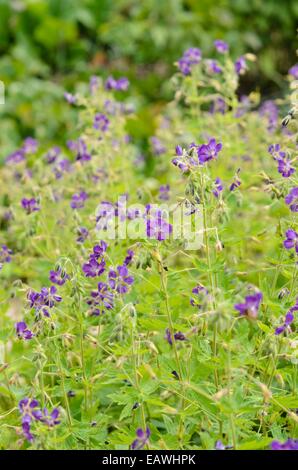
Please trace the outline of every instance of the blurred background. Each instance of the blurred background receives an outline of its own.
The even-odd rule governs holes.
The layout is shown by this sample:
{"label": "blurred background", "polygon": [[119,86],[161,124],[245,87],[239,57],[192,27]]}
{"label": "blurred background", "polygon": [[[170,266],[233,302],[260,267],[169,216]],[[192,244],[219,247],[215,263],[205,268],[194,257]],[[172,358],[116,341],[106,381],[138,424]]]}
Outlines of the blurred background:
{"label": "blurred background", "polygon": [[0,133],[0,154],[2,158],[17,147],[27,135],[53,143],[64,143],[70,131],[73,111],[63,98],[64,90],[72,92],[92,75],[103,75],[127,76],[131,83],[130,92],[136,105],[139,119],[132,121],[129,131],[141,143],[154,133],[156,114],[173,95],[169,79],[175,70],[173,63],[180,57],[185,49],[191,46],[201,47],[204,56],[212,52],[214,39],[224,39],[229,43],[232,55],[235,59],[244,52],[253,52],[259,59],[242,81],[240,93],[247,93],[254,89],[261,91],[265,99],[278,97],[283,91],[285,83],[282,77],[296,61],[296,32],[298,13],[298,2],[294,0],[77,0],[0,0],[0,80],[4,82],[6,89],[6,104],[0,107],[1,128]]}

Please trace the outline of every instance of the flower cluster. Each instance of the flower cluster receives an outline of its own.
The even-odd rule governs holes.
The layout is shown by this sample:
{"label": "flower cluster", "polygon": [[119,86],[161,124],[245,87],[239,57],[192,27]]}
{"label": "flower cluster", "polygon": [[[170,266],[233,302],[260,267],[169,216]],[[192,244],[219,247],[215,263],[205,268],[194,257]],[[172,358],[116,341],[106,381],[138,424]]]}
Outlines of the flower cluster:
{"label": "flower cluster", "polygon": [[84,273],[86,277],[96,277],[101,275],[105,271],[106,263],[104,255],[107,249],[107,245],[104,241],[100,241],[100,243],[94,246],[93,251],[89,257],[88,263],[83,264],[82,268]]}
{"label": "flower cluster", "polygon": [[202,57],[201,52],[201,50],[197,48],[192,47],[190,48],[184,52],[183,56],[178,60],[178,67],[181,72],[185,75],[190,75],[192,66],[200,63]]}
{"label": "flower cluster", "polygon": [[60,424],[59,415],[60,413],[58,408],[54,408],[50,414],[47,408],[41,409],[38,401],[35,399],[23,398],[19,403],[19,410],[21,414],[22,418],[22,428],[24,436],[30,443],[34,440],[34,436],[31,432],[31,426],[34,421],[39,422],[49,427],[53,427]]}

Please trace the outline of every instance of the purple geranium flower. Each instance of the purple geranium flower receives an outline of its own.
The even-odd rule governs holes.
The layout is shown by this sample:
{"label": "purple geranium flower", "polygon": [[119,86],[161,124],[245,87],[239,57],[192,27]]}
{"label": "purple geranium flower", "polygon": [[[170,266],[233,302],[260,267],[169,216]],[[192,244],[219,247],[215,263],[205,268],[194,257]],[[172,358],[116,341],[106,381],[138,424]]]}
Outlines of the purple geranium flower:
{"label": "purple geranium flower", "polygon": [[277,128],[278,124],[278,115],[279,113],[278,108],[274,102],[275,101],[269,100],[265,100],[262,104],[259,110],[260,117],[264,117],[268,120],[268,124],[267,128],[270,133],[271,133]]}
{"label": "purple geranium flower", "polygon": [[49,279],[51,282],[60,286],[64,285],[67,280],[70,279],[69,275],[67,275],[65,271],[63,271],[61,267],[59,267],[55,270],[51,270],[49,274]]}
{"label": "purple geranium flower", "polygon": [[40,209],[40,207],[36,199],[34,198],[26,199],[28,198],[24,198],[21,200],[21,204],[22,206],[25,210],[27,214],[31,214],[32,212],[39,211]]}
{"label": "purple geranium flower", "polygon": [[289,438],[283,443],[282,443],[278,441],[272,441],[271,445],[271,449],[274,450],[298,450],[298,439],[293,439]]}
{"label": "purple geranium flower", "polygon": [[86,192],[84,191],[79,192],[81,193],[77,193],[72,196],[72,199],[70,205],[72,209],[79,209],[84,208],[85,202],[88,198],[88,196]]}
{"label": "purple geranium flower", "polygon": [[298,64],[296,64],[290,68],[288,72],[293,78],[298,79]]}
{"label": "purple geranium flower", "polygon": [[122,77],[117,80],[112,77],[108,77],[107,81],[106,79],[105,87],[107,90],[111,90],[113,89],[119,91],[125,91],[128,89],[129,83],[128,79],[126,77]]}
{"label": "purple geranium flower", "polygon": [[50,414],[49,413],[47,409],[48,408],[44,408],[43,413],[42,422],[50,427],[53,427],[59,424],[60,424],[59,415],[60,414],[59,409],[55,408],[54,408]]}
{"label": "purple geranium flower", "polygon": [[248,318],[255,319],[257,318],[259,307],[263,297],[261,292],[258,292],[257,294],[251,295],[245,297],[245,303],[235,304],[234,308],[239,311],[240,315],[243,316],[247,316]]}
{"label": "purple geranium flower", "polygon": [[220,194],[223,190],[223,186],[222,181],[218,176],[215,180],[214,184],[214,188],[212,192],[213,194],[216,198],[219,198]]}
{"label": "purple geranium flower", "polygon": [[23,147],[22,149],[17,150],[10,154],[6,159],[6,163],[16,165],[14,164],[18,164],[24,161],[25,159],[25,155]]}
{"label": "purple geranium flower", "polygon": [[209,293],[207,289],[203,286],[200,284],[197,285],[197,286],[192,289],[192,293],[196,295],[198,297],[196,298],[191,298],[190,300],[190,304],[194,307],[196,307],[201,308],[203,303],[205,303],[208,298]]}
{"label": "purple geranium flower", "polygon": [[97,316],[102,315],[108,310],[112,309],[114,305],[114,295],[110,290],[108,285],[103,282],[99,282],[98,285],[97,291],[91,291],[91,298],[87,300],[87,303],[90,307],[91,311],[91,315]]}
{"label": "purple geranium flower", "polygon": [[194,65],[198,64],[201,60],[201,50],[197,48],[189,48],[189,49],[185,51],[182,57],[178,61],[178,67],[183,74],[188,76],[191,72],[191,66]]}
{"label": "purple geranium flower", "polygon": [[169,194],[170,188],[169,184],[165,184],[167,185],[161,185],[159,189],[159,199],[164,201],[169,200]]}
{"label": "purple geranium flower", "polygon": [[151,144],[153,149],[153,153],[157,156],[161,155],[161,154],[165,153],[166,149],[165,147],[160,140],[160,139],[155,136],[153,136],[150,138],[150,142]]}
{"label": "purple geranium flower", "polygon": [[52,164],[56,161],[58,156],[60,155],[61,151],[60,147],[56,146],[55,146],[52,148],[46,153],[45,158],[45,159],[48,164]]}
{"label": "purple geranium flower", "polygon": [[34,336],[32,332],[27,327],[27,326],[25,322],[19,322],[15,325],[17,337],[18,336],[21,339],[30,340]]}
{"label": "purple geranium flower", "polygon": [[275,335],[278,335],[289,329],[289,326],[293,323],[294,319],[294,315],[293,313],[294,311],[298,311],[298,297],[294,306],[290,308],[285,317],[285,320],[283,324],[275,329]]}
{"label": "purple geranium flower", "polygon": [[92,96],[97,91],[99,84],[99,80],[97,76],[91,76],[89,85],[90,93]]}
{"label": "purple geranium flower", "polygon": [[110,270],[108,275],[109,279],[109,284],[111,289],[115,290],[120,294],[126,294],[130,286],[134,283],[134,279],[133,276],[129,275],[128,269],[126,265],[122,265],[117,267],[117,270]]}
{"label": "purple geranium flower", "polygon": [[125,259],[123,264],[126,266],[129,266],[127,265],[131,264],[132,260],[134,256],[134,251],[132,250],[128,250],[127,253],[127,255]]}
{"label": "purple geranium flower", "polygon": [[235,189],[236,189],[241,185],[241,181],[239,177],[240,169],[241,168],[239,168],[236,173],[234,177],[234,179],[232,183],[229,188],[232,193]]}
{"label": "purple geranium flower", "polygon": [[12,261],[11,260],[12,250],[7,247],[6,245],[2,245],[0,249],[0,270],[1,270],[4,263],[8,263]]}
{"label": "purple geranium flower", "polygon": [[218,52],[223,54],[224,53],[228,52],[229,48],[228,44],[224,41],[219,39],[217,40],[215,40],[214,43],[215,47]]}
{"label": "purple geranium flower", "polygon": [[22,149],[25,154],[31,154],[35,153],[38,149],[38,144],[37,140],[31,137],[28,137],[24,140]]}
{"label": "purple geranium flower", "polygon": [[291,249],[294,248],[297,254],[298,252],[298,233],[292,229],[288,229],[286,232],[286,238],[283,243],[285,248],[287,249]]}
{"label": "purple geranium flower", "polygon": [[26,397],[27,398],[21,399],[18,405],[19,409],[19,410],[22,416],[22,423],[31,423],[32,419],[34,419],[38,421],[41,421],[42,417],[42,413],[39,406],[39,402],[35,399],[30,399]]}
{"label": "purple geranium flower", "polygon": [[158,210],[154,213],[147,207],[146,224],[146,233],[148,238],[155,239],[159,241],[167,240],[172,232],[173,228],[171,224],[166,221],[162,216],[162,211]]}
{"label": "purple geranium flower", "polygon": [[84,243],[87,238],[89,234],[89,232],[87,228],[83,227],[79,227],[77,230],[77,240],[76,238],[77,243]]}
{"label": "purple geranium flower", "polygon": [[151,434],[150,430],[147,426],[145,432],[143,429],[139,428],[136,430],[136,438],[131,445],[131,450],[139,450],[143,449],[148,442]]}
{"label": "purple geranium flower", "polygon": [[75,104],[76,102],[76,96],[68,92],[65,92],[64,95],[65,100],[70,104]]}
{"label": "purple geranium flower", "polygon": [[[175,341],[182,341],[186,340],[186,336],[183,333],[179,331],[180,332],[174,333],[173,337],[174,336]],[[167,328],[165,334],[165,338],[168,343],[172,346],[173,343],[171,333],[169,328]]]}
{"label": "purple geranium flower", "polygon": [[276,161],[278,161],[278,172],[282,174],[283,177],[287,178],[291,176],[295,171],[295,168],[291,166],[291,160],[287,157],[283,157],[285,158],[280,158]]}
{"label": "purple geranium flower", "polygon": [[211,60],[206,61],[206,69],[209,74],[218,74],[222,72],[222,69],[219,64],[216,60],[211,59]]}
{"label": "purple geranium flower", "polygon": [[88,152],[86,144],[82,138],[80,138],[76,141],[68,141],[67,144],[68,148],[75,153],[76,157],[76,161],[84,162],[92,160],[91,159],[91,154]]}
{"label": "purple geranium flower", "polygon": [[84,264],[82,268],[84,273],[86,277],[93,277],[100,276],[105,270],[106,263],[103,259],[99,262],[94,258],[90,258],[88,262]]}
{"label": "purple geranium flower", "polygon": [[208,143],[209,144],[204,144],[199,147],[198,150],[198,154],[199,162],[202,164],[208,161],[215,159],[222,148],[222,144],[220,143],[216,143],[216,142],[215,138],[211,138]]}
{"label": "purple geranium flower", "polygon": [[95,115],[93,127],[95,128],[93,129],[102,130],[100,131],[105,132],[108,130],[110,123],[109,119],[104,114],[100,113],[99,113]]}
{"label": "purple geranium flower", "polygon": [[236,60],[235,65],[235,70],[238,75],[242,74],[246,71],[247,67],[246,62],[243,56],[241,56]]}
{"label": "purple geranium flower", "polygon": [[289,194],[285,197],[285,201],[287,205],[289,205],[291,211],[294,212],[298,212],[298,187],[295,187],[290,190]]}

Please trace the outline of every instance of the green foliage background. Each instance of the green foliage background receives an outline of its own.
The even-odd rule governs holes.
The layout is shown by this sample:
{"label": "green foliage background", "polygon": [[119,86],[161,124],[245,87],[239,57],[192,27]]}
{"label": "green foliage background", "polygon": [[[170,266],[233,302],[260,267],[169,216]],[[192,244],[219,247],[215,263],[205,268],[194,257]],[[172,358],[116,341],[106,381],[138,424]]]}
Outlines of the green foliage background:
{"label": "green foliage background", "polygon": [[132,90],[138,105],[139,123],[131,126],[130,132],[142,141],[154,132],[156,110],[172,95],[168,79],[172,74],[174,69],[171,65],[188,46],[199,46],[206,55],[212,50],[214,38],[222,38],[229,42],[233,56],[249,51],[258,54],[258,63],[242,85],[243,90],[251,89],[250,83],[254,84],[257,80],[265,95],[277,94],[281,84],[281,77],[295,61],[295,46],[293,42],[298,15],[298,5],[296,1],[256,0],[141,0],[0,0],[0,78],[6,85],[6,105],[0,107],[1,129],[1,158],[17,146],[26,135],[33,135],[41,139],[65,140],[69,110],[62,99],[64,88],[72,90],[78,81],[85,80],[89,74],[108,74],[115,70],[128,76],[132,82]]}

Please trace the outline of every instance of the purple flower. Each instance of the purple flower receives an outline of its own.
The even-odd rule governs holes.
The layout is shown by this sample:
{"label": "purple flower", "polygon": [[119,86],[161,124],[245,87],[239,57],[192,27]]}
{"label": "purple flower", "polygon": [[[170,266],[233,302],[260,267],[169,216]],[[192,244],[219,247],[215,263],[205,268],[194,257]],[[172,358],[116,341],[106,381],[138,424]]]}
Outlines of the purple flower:
{"label": "purple flower", "polygon": [[98,88],[99,84],[99,80],[97,76],[91,76],[89,86],[91,96],[92,95],[94,95]]}
{"label": "purple flower", "polygon": [[294,319],[294,317],[293,312],[298,311],[298,297],[294,306],[290,308],[285,317],[285,320],[283,324],[275,329],[275,335],[278,335],[289,329],[289,326],[293,323]]}
{"label": "purple flower", "polygon": [[286,232],[286,238],[283,243],[284,247],[289,250],[290,249],[294,248],[297,254],[298,252],[298,233],[292,229],[288,229]]}
{"label": "purple flower", "polygon": [[214,45],[217,51],[222,54],[228,52],[229,48],[228,44],[224,41],[219,39],[214,41]]}
{"label": "purple flower", "polygon": [[169,194],[170,188],[169,184],[164,185],[160,186],[159,191],[159,199],[164,201],[169,200]]}
{"label": "purple flower", "polygon": [[38,149],[38,141],[31,137],[28,137],[24,140],[22,149],[25,154],[31,154],[35,153]]}
{"label": "purple flower", "polygon": [[206,68],[208,73],[211,74],[218,74],[222,72],[222,69],[216,60],[211,59],[211,60],[206,61]]}
{"label": "purple flower", "polygon": [[288,74],[292,76],[293,78],[298,79],[298,64],[296,64],[290,68],[288,72]]}
{"label": "purple flower", "polygon": [[185,51],[182,57],[178,61],[178,67],[183,74],[188,76],[191,72],[191,66],[194,65],[198,64],[201,60],[201,50],[197,48],[189,48],[189,49]]}
{"label": "purple flower", "polygon": [[105,266],[106,264],[104,260],[102,260],[99,262],[94,258],[90,258],[88,262],[84,264],[82,268],[84,273],[86,277],[93,277],[100,276],[105,270]]}
{"label": "purple flower", "polygon": [[32,420],[33,419],[39,421],[41,421],[42,417],[42,413],[39,406],[39,402],[38,401],[34,399],[25,398],[21,400],[20,401],[18,405],[19,409],[19,410],[22,416],[22,423],[26,423],[30,424]]}
{"label": "purple flower", "polygon": [[109,290],[109,286],[103,282],[99,282],[98,285],[97,291],[91,291],[91,298],[87,300],[87,303],[90,307],[91,311],[91,315],[97,316],[105,314],[106,311],[112,309],[114,305],[114,298],[113,293]]}
{"label": "purple flower", "polygon": [[283,443],[282,443],[278,441],[272,441],[271,445],[271,449],[274,450],[298,450],[298,439],[293,439],[289,438]]}
{"label": "purple flower", "polygon": [[40,209],[39,205],[36,199],[34,198],[26,199],[28,198],[24,198],[21,200],[21,204],[22,206],[25,210],[27,214],[31,214],[32,212],[39,211]]}
{"label": "purple flower", "polygon": [[48,308],[53,308],[57,302],[62,302],[62,297],[57,294],[57,289],[54,285],[49,288],[42,288],[40,292],[37,292],[33,290],[29,290],[27,297],[29,301],[30,308],[34,308],[36,313],[42,312],[44,316],[48,317],[50,316]]}
{"label": "purple flower", "polygon": [[200,284],[197,285],[197,286],[192,289],[192,293],[196,295],[198,297],[196,298],[191,298],[190,300],[190,304],[194,307],[202,308],[203,303],[205,303],[208,299],[209,293],[207,289],[203,286]]}
{"label": "purple flower", "polygon": [[10,164],[14,164],[14,165],[22,162],[25,160],[25,156],[24,149],[19,149],[9,155],[6,159],[6,163]]}
{"label": "purple flower", "polygon": [[94,246],[93,251],[89,257],[89,259],[88,263],[85,263],[82,268],[84,273],[86,277],[93,277],[100,276],[105,270],[106,263],[104,257],[104,253],[105,253],[107,249],[107,245],[104,241],[100,241],[99,245]]}
{"label": "purple flower", "polygon": [[247,316],[248,318],[255,319],[257,318],[259,307],[263,297],[261,292],[258,292],[257,294],[251,295],[245,297],[245,303],[235,304],[234,308],[239,311],[240,315],[243,316]]}
{"label": "purple flower", "polygon": [[296,187],[291,189],[289,194],[285,197],[285,200],[286,204],[290,206],[290,210],[293,212],[298,212],[298,187]]}
{"label": "purple flower", "polygon": [[59,424],[60,424],[59,415],[60,414],[59,409],[55,408],[54,408],[50,414],[49,413],[47,409],[48,408],[44,408],[43,413],[42,422],[48,426],[51,427],[53,427]]}
{"label": "purple flower", "polygon": [[67,145],[69,149],[75,153],[76,155],[76,161],[84,162],[92,160],[91,159],[91,155],[87,150],[87,146],[83,139],[81,138],[80,138],[76,141],[68,141]]}
{"label": "purple flower", "polygon": [[0,271],[2,268],[4,263],[8,263],[12,261],[11,260],[12,250],[7,247],[6,245],[2,245],[0,249]]}
{"label": "purple flower", "polygon": [[76,102],[76,97],[72,94],[68,92],[65,92],[64,95],[65,100],[70,104],[75,104]]}
{"label": "purple flower", "polygon": [[76,238],[77,243],[84,243],[88,236],[89,236],[89,232],[87,228],[83,227],[79,227],[77,230],[77,240]]}
{"label": "purple flower", "polygon": [[223,186],[222,181],[218,176],[215,180],[214,185],[214,190],[212,191],[213,195],[217,198],[219,198],[220,194],[223,190]]}
{"label": "purple flower", "polygon": [[24,322],[19,322],[15,325],[17,337],[18,336],[21,339],[30,340],[34,336],[32,332],[28,329],[26,323]]}
{"label": "purple flower", "polygon": [[238,75],[242,74],[246,71],[247,67],[246,62],[243,56],[241,56],[236,60],[235,65],[235,70]]}
{"label": "purple flower", "polygon": [[150,430],[147,426],[145,431],[140,428],[139,427],[136,431],[136,438],[130,446],[131,450],[140,450],[144,448],[148,442],[151,434]]}
{"label": "purple flower", "polygon": [[49,279],[51,282],[60,286],[64,285],[67,280],[70,279],[69,275],[67,275],[65,271],[63,271],[61,267],[58,267],[57,270],[51,270],[49,274]]}
{"label": "purple flower", "polygon": [[219,440],[217,442],[216,440],[215,446],[215,450],[225,450],[226,448],[226,446],[221,442],[223,441]]}
{"label": "purple flower", "polygon": [[125,91],[128,89],[129,83],[128,79],[126,77],[122,77],[117,80],[112,77],[108,77],[107,81],[106,79],[105,87],[107,90],[111,90],[113,89],[119,91]]}
{"label": "purple flower", "polygon": [[132,260],[134,256],[134,251],[132,250],[128,250],[127,253],[127,255],[125,259],[123,264],[126,266],[129,266],[127,265],[131,264]]}
{"label": "purple flower", "polygon": [[71,167],[71,163],[68,159],[64,158],[66,159],[62,159],[57,162],[56,162],[55,166],[53,170],[55,174],[56,178],[56,179],[60,179],[63,175],[63,174],[71,171],[72,165]]}
{"label": "purple flower", "polygon": [[166,149],[165,147],[160,140],[160,139],[155,136],[152,136],[150,139],[151,144],[153,149],[153,153],[157,156],[161,155],[161,154],[165,153]]}
{"label": "purple flower", "polygon": [[58,156],[60,155],[61,151],[60,147],[56,146],[54,147],[48,151],[46,155],[45,154],[45,159],[48,164],[56,163],[54,162],[56,161]]}
{"label": "purple flower", "polygon": [[[180,331],[176,333],[175,332],[173,336],[174,336],[175,341],[182,341],[186,340],[186,339],[185,335],[181,332]],[[169,328],[167,328],[165,334],[165,338],[168,343],[172,346],[173,343],[171,333]]]}
{"label": "purple flower", "polygon": [[272,133],[277,127],[278,125],[278,109],[274,101],[270,100],[265,100],[267,101],[264,101],[259,110],[259,113],[261,117],[265,117],[268,121],[268,125],[267,127],[268,131]]}
{"label": "purple flower", "polygon": [[217,97],[212,103],[210,107],[210,113],[213,114],[218,113],[223,114],[227,111],[228,107],[225,101],[222,97]]}
{"label": "purple flower", "polygon": [[229,188],[232,193],[235,189],[236,189],[241,185],[241,181],[239,177],[240,169],[241,168],[239,168],[236,173],[234,177],[234,179],[232,183]]}
{"label": "purple flower", "polygon": [[109,279],[109,284],[111,289],[116,290],[119,294],[123,294],[127,293],[129,288],[134,282],[134,280],[133,276],[130,276],[126,265],[121,265],[123,266],[118,266],[116,271],[114,270],[110,270],[108,275]]}
{"label": "purple flower", "polygon": [[104,114],[100,113],[99,113],[95,115],[93,127],[95,128],[93,129],[102,130],[100,131],[105,132],[108,130],[110,123],[109,119]]}
{"label": "purple flower", "polygon": [[285,157],[277,159],[278,163],[278,172],[282,174],[283,177],[287,178],[291,176],[295,171],[295,168],[291,166],[291,161],[288,157]]}
{"label": "purple flower", "polygon": [[30,422],[26,422],[26,421],[22,423],[22,428],[24,437],[30,442],[32,442],[34,440],[34,436],[32,435],[31,430]]}
{"label": "purple flower", "polygon": [[167,222],[162,216],[162,211],[158,210],[154,213],[147,208],[148,211],[146,217],[146,233],[148,238],[155,239],[159,241],[162,241],[168,238],[172,232],[173,228],[172,225]]}
{"label": "purple flower", "polygon": [[198,150],[198,154],[199,162],[202,164],[208,161],[215,159],[222,148],[222,144],[220,143],[216,143],[216,142],[215,138],[211,138],[208,143],[209,144],[204,144],[199,147]]}
{"label": "purple flower", "polygon": [[79,209],[84,208],[85,202],[88,198],[88,196],[86,192],[84,191],[79,192],[81,193],[77,193],[72,196],[72,199],[70,205],[72,209]]}

